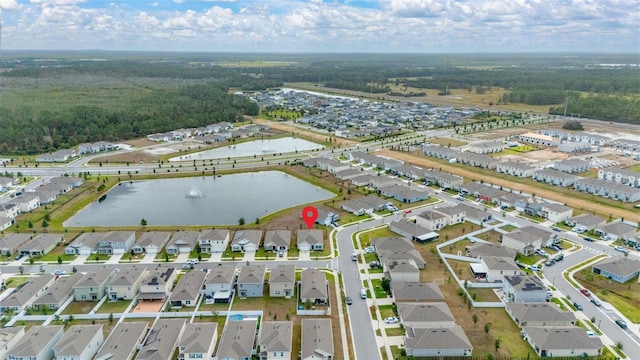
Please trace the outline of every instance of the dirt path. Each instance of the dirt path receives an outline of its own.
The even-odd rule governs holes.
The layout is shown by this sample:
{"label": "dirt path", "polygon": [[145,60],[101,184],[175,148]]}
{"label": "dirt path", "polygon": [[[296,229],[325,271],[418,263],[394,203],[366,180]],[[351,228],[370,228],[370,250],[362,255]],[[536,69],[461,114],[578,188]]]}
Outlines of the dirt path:
{"label": "dirt path", "polygon": [[563,196],[562,192],[564,188],[558,188],[558,191],[551,191],[533,186],[510,181],[507,177],[489,176],[473,171],[473,168],[462,168],[455,166],[448,166],[439,162],[434,161],[428,158],[418,157],[410,154],[387,150],[376,152],[376,154],[392,157],[422,167],[432,167],[464,177],[467,182],[471,179],[482,180],[489,183],[528,193],[534,193],[538,196],[563,203],[575,209],[585,209],[590,210],[597,206],[596,212],[607,219],[610,213],[613,218],[624,218],[635,222],[640,216],[638,211],[613,207],[601,204],[595,204],[586,199],[570,196]]}
{"label": "dirt path", "polygon": [[337,141],[336,146],[351,146],[359,143],[358,142],[351,140],[343,138],[337,138],[331,134],[323,134],[317,133],[296,127],[283,123],[279,122],[275,122],[263,119],[253,118],[253,120],[255,123],[267,125],[267,126],[290,133],[295,132],[309,138],[319,141],[326,142],[328,137],[334,137]]}

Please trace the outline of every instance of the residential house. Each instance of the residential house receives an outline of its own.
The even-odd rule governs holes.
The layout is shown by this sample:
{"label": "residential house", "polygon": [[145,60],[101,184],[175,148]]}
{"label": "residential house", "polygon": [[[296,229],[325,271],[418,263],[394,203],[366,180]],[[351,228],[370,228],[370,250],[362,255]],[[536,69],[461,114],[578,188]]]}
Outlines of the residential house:
{"label": "residential house", "polygon": [[619,221],[615,221],[595,228],[594,230],[594,234],[603,238],[607,238],[614,241],[632,236],[638,231],[638,227],[625,222]]}
{"label": "residential house", "polygon": [[168,242],[171,236],[171,232],[154,231],[150,231],[142,234],[140,237],[132,247],[131,249],[134,254],[159,254]]}
{"label": "residential house", "polygon": [[331,319],[301,319],[301,347],[300,360],[330,360],[334,359],[334,349]]}
{"label": "residential house", "polygon": [[15,198],[9,201],[8,203],[17,205],[21,213],[27,213],[32,211],[41,206],[40,199],[36,194],[32,193],[24,193],[23,195]]}
{"label": "residential house", "polygon": [[608,182],[604,180],[598,179],[585,178],[577,181],[573,185],[574,190],[586,192],[599,196],[616,200],[619,200],[623,202],[635,202],[640,201],[640,189],[618,183]]}
{"label": "residential house", "polygon": [[96,253],[98,245],[104,236],[104,233],[88,232],[81,234],[74,239],[65,249],[65,253],[69,255],[85,255],[87,256],[93,253]]}
{"label": "residential house", "polygon": [[24,233],[8,233],[0,238],[0,254],[7,256],[11,256],[18,253],[18,249],[27,242],[32,239],[32,234]]}
{"label": "residential house", "polygon": [[506,304],[506,310],[509,315],[519,327],[530,326],[568,327],[574,325],[576,318],[573,312],[561,310],[557,304],[544,302],[538,303],[528,303],[510,302]]}
{"label": "residential house", "polygon": [[5,231],[3,230],[7,229],[13,225],[15,221],[13,218],[9,218],[1,216],[0,217],[0,231]]}
{"label": "residential house", "polygon": [[540,215],[544,218],[551,221],[555,223],[559,222],[563,222],[568,219],[572,217],[573,213],[573,208],[561,204],[553,203],[543,203]]}
{"label": "residential house", "polygon": [[40,309],[55,310],[60,308],[66,301],[70,299],[74,286],[83,276],[79,273],[74,273],[67,277],[61,277],[52,284],[49,288],[33,301],[32,306],[35,309]]}
{"label": "residential house", "polygon": [[610,167],[612,168],[598,169],[598,179],[624,184],[630,186],[636,187],[640,187],[640,172],[616,167]]}
{"label": "residential house", "polygon": [[143,266],[132,266],[134,267],[124,268],[117,272],[117,273],[108,284],[107,289],[107,296],[110,301],[121,300],[132,300],[137,295],[141,285],[145,278],[149,275],[149,271]]}
{"label": "residential house", "polygon": [[591,145],[600,146],[604,146],[608,144],[610,140],[608,137],[595,134],[591,134],[583,132],[578,132],[576,133],[568,133],[566,138],[570,141],[574,141],[586,143]]}
{"label": "residential house", "polygon": [[535,276],[525,275],[509,275],[504,276],[503,289],[504,293],[508,296],[510,302],[521,302],[536,303],[545,302],[547,298],[547,288],[544,284],[541,279]]}
{"label": "residential house", "polygon": [[367,174],[363,174],[365,175],[361,175],[353,177],[349,179],[350,184],[351,184],[357,187],[361,187],[370,185],[371,183],[375,178],[373,175]]}
{"label": "residential house", "polygon": [[293,296],[295,288],[295,265],[280,264],[276,267],[271,269],[269,280],[269,296],[274,297],[282,297],[289,298]]}
{"label": "residential house", "polygon": [[11,186],[14,186],[14,179],[12,178],[1,176],[0,177],[0,192],[7,192]]}
{"label": "residential house", "polygon": [[611,144],[611,146],[617,150],[622,151],[633,151],[635,152],[640,151],[640,141],[631,139],[619,138],[620,139],[615,139]]}
{"label": "residential house", "polygon": [[429,230],[413,222],[402,220],[397,220],[399,221],[394,221],[389,224],[389,230],[400,235],[420,243],[424,243],[437,240],[439,236],[438,233]]}
{"label": "residential house", "polygon": [[476,167],[487,169],[494,169],[497,167],[498,161],[496,158],[486,155],[483,155],[469,152],[463,152],[458,155],[458,162],[464,164]]}
{"label": "residential house", "polygon": [[53,348],[55,360],[65,360],[69,359],[80,360],[91,360],[98,351],[104,340],[103,325],[72,325],[57,342]]}
{"label": "residential house", "polygon": [[111,332],[95,356],[94,360],[131,360],[146,336],[148,328],[147,321],[143,322],[119,322]]}
{"label": "residential house", "polygon": [[364,202],[360,200],[349,200],[342,202],[341,207],[344,210],[357,216],[361,216],[367,214],[373,213],[375,209],[371,205]]}
{"label": "residential house", "polygon": [[257,325],[257,320],[250,319],[239,321],[228,321],[225,326],[215,358],[219,360],[250,360],[255,353],[255,345]]}
{"label": "residential house", "polygon": [[466,356],[471,356],[473,348],[469,340],[461,327],[456,325],[456,326],[441,328],[417,328],[407,327],[404,342],[405,349],[408,356],[419,357]]}
{"label": "residential house", "polygon": [[119,270],[114,268],[105,268],[88,272],[82,276],[81,280],[77,282],[73,288],[75,301],[99,301],[107,292],[107,286],[116,276]]}
{"label": "residential house", "polygon": [[516,203],[521,202],[525,202],[528,196],[516,193],[510,192],[499,197],[495,203],[495,205],[499,206],[503,209],[516,208]]}
{"label": "residential house", "polygon": [[511,232],[502,235],[503,241],[502,239],[503,246],[513,249],[522,254],[526,256],[533,254],[536,250],[540,249],[543,245],[543,240],[539,235],[520,229],[518,229]]}
{"label": "residential house", "polygon": [[301,272],[300,291],[300,298],[302,303],[309,302],[313,304],[327,304],[329,299],[328,284],[325,273],[315,268],[307,268]]}
{"label": "residential house", "polygon": [[287,230],[267,230],[265,233],[264,242],[263,246],[266,251],[275,251],[273,252],[282,251],[288,251],[290,246],[291,238],[291,231]]}
{"label": "residential house", "polygon": [[382,264],[385,277],[392,282],[396,282],[400,281],[405,282],[418,282],[420,277],[420,270],[416,264],[415,260],[411,259],[384,259]]}
{"label": "residential house", "polygon": [[0,204],[0,216],[2,216],[8,218],[14,218],[18,216],[20,212],[20,208],[19,205],[11,203],[3,203],[5,204]]}
{"label": "residential house", "polygon": [[208,272],[204,271],[195,270],[188,272],[181,277],[175,286],[168,300],[172,308],[195,307],[198,303],[204,286],[205,278]]}
{"label": "residential house", "polygon": [[577,181],[581,179],[581,177],[567,173],[562,172],[557,170],[549,169],[543,169],[534,171],[533,180],[557,186],[566,187],[571,186]]}
{"label": "residential house", "polygon": [[172,254],[189,253],[193,251],[198,243],[200,232],[196,231],[178,231],[172,234],[171,239],[168,244],[165,248],[166,254]]}
{"label": "residential house", "polygon": [[6,359],[15,360],[49,360],[54,357],[54,353],[53,349],[55,344],[61,339],[64,333],[64,325],[48,325],[50,326],[33,325],[18,342],[7,351]]}
{"label": "residential house", "polygon": [[113,148],[113,144],[108,142],[101,141],[93,143],[82,143],[78,145],[78,151],[79,155],[90,154],[98,153],[99,152],[111,150]]}
{"label": "residential house", "polygon": [[64,176],[60,176],[58,177],[54,177],[49,180],[50,185],[51,184],[61,184],[70,185],[72,189],[73,188],[76,188],[80,186],[84,183],[84,179],[79,177]]}
{"label": "residential house", "polygon": [[437,170],[430,169],[425,171],[423,175],[426,184],[435,184],[444,189],[455,188],[462,185],[464,181],[462,177],[448,173]]}
{"label": "residential house", "polygon": [[541,214],[543,205],[546,204],[544,200],[538,199],[534,197],[524,197],[526,198],[516,200],[515,205],[515,209],[520,212],[533,216],[537,216]]}
{"label": "residential house", "polygon": [[498,163],[496,170],[497,172],[507,174],[512,176],[521,177],[532,177],[534,172],[535,168],[531,166],[524,163],[517,162],[511,161],[502,162]]}
{"label": "residential house", "polygon": [[569,226],[577,227],[581,227],[588,230],[592,230],[596,228],[600,227],[606,224],[606,220],[598,216],[590,214],[585,213],[578,215],[566,220],[565,219],[565,224]]}
{"label": "residential house", "polygon": [[225,229],[209,229],[201,231],[198,241],[199,241],[200,251],[206,253],[220,253],[224,252],[227,248],[229,244],[230,238],[230,234],[229,230]]}
{"label": "residential house", "polygon": [[185,324],[186,319],[172,319],[158,318],[155,322],[144,341],[141,348],[136,356],[136,360],[155,360],[172,359],[180,338],[183,333],[183,329]]}
{"label": "residential house", "polygon": [[560,152],[572,154],[582,153],[591,151],[591,147],[589,144],[580,142],[561,142],[558,146],[558,151]]}
{"label": "residential house", "polygon": [[379,193],[383,196],[393,198],[403,203],[412,203],[427,199],[429,198],[429,194],[426,190],[416,187],[405,186],[404,184],[396,184],[391,186],[383,187],[378,189]]}
{"label": "residential house", "polygon": [[177,275],[175,268],[167,266],[159,266],[155,269],[150,271],[148,275],[144,279],[140,285],[139,294],[139,299],[144,300],[164,300],[170,293]]}
{"label": "residential house", "polygon": [[246,265],[240,269],[237,280],[237,287],[238,295],[243,298],[248,297],[262,297],[264,293],[265,274],[266,270],[265,265]]}
{"label": "residential house", "polygon": [[341,180],[348,180],[355,177],[362,175],[362,174],[361,170],[353,168],[352,168],[344,170],[340,171],[339,171],[334,174],[335,177]]}
{"label": "residential house", "polygon": [[55,280],[55,276],[48,274],[44,274],[39,276],[32,276],[22,285],[18,287],[9,295],[0,301],[0,312],[4,313],[9,312],[18,313],[25,309],[30,307],[33,302],[40,296],[48,290]]}
{"label": "residential house", "polygon": [[456,159],[460,153],[459,151],[451,148],[439,145],[427,145],[423,147],[423,151],[426,156],[434,157],[448,160],[452,159]]}
{"label": "residential house", "polygon": [[444,296],[436,283],[410,282],[394,282],[391,290],[394,301],[397,304],[405,302],[435,302],[444,301]]}
{"label": "residential house", "polygon": [[470,266],[475,278],[485,280],[488,282],[502,282],[504,275],[520,275],[523,273],[512,258],[498,257],[485,255],[482,258],[480,263],[471,263]]}
{"label": "residential house", "polygon": [[0,328],[0,359],[6,359],[7,352],[11,348],[25,335],[25,326],[12,326],[10,327],[6,327]]}
{"label": "residential house", "polygon": [[481,224],[491,219],[492,215],[486,211],[486,208],[480,208],[476,206],[465,203],[461,203],[455,206],[459,208],[465,212],[465,220],[477,224]]}
{"label": "residential house", "polygon": [[475,142],[467,147],[467,151],[478,154],[488,154],[501,152],[504,148],[504,144],[500,141],[489,140],[491,141],[487,141]]}
{"label": "residential house", "polygon": [[42,190],[39,189],[35,191],[29,192],[38,197],[41,205],[48,204],[50,204],[57,200],[59,193],[54,191],[50,191]]}
{"label": "residential house", "polygon": [[236,252],[255,252],[259,247],[261,241],[262,235],[262,230],[237,230],[234,234],[233,239],[231,243],[231,251]]}
{"label": "residential house", "polygon": [[538,356],[545,357],[576,357],[586,355],[591,357],[599,355],[602,347],[602,340],[598,337],[589,337],[583,328],[574,326],[568,327],[547,327],[525,326],[522,330],[522,336],[527,341]]}
{"label": "residential house", "polygon": [[44,255],[48,253],[52,250],[59,244],[64,241],[64,235],[60,234],[38,234],[30,240],[20,247],[19,251],[21,255],[30,256],[40,256]]}
{"label": "residential house", "polygon": [[457,206],[447,206],[445,207],[437,207],[433,210],[446,216],[447,226],[463,223],[465,222],[465,210]]}
{"label": "residential house", "polygon": [[554,138],[555,137],[535,133],[529,132],[527,133],[518,135],[519,140],[530,144],[549,147],[556,146],[559,144],[559,140]]}
{"label": "residential house", "polygon": [[630,280],[639,277],[640,269],[640,261],[628,257],[614,256],[616,257],[606,258],[591,266],[592,272],[620,283],[625,283]]}
{"label": "residential house", "polygon": [[216,303],[221,302],[228,303],[233,295],[234,289],[236,285],[236,276],[235,265],[220,265],[209,270],[209,272],[206,278],[204,286],[205,288],[204,293],[209,298],[213,298]]}
{"label": "residential house", "polygon": [[292,333],[293,323],[290,321],[264,321],[262,324],[258,341],[258,352],[261,360],[292,359]]}
{"label": "residential house", "polygon": [[301,251],[322,251],[324,248],[324,235],[322,230],[314,229],[309,230],[301,229],[297,231],[297,249]]}
{"label": "residential house", "polygon": [[[316,224],[322,225],[325,226],[334,226],[336,223],[340,218],[338,214],[331,212],[325,210],[321,208],[317,208],[318,213],[318,217],[316,220]],[[302,219],[302,213],[301,211],[300,216]]]}
{"label": "residential house", "polygon": [[509,259],[514,260],[517,252],[510,248],[503,246],[487,242],[479,242],[472,246],[468,249],[467,256],[475,257],[479,258],[492,257],[505,258]]}
{"label": "residential house", "polygon": [[426,210],[426,211],[419,213],[416,218],[416,224],[431,231],[438,231],[448,225],[448,216],[444,214],[434,210]]}
{"label": "residential house", "polygon": [[[409,259],[413,260],[419,269],[425,269],[426,264],[422,256],[419,251],[414,248],[408,249],[398,248],[394,248],[390,249],[379,246],[380,243],[376,241],[381,239],[374,239],[373,244],[374,243],[376,247],[376,251],[383,266],[383,271],[387,271],[388,269],[384,267],[389,264],[394,260]],[[400,245],[400,242],[393,242],[388,245]]]}
{"label": "residential house", "polygon": [[460,192],[470,194],[476,197],[478,201],[490,203],[498,203],[500,197],[504,196],[508,192],[484,184],[475,182],[467,183],[459,187]]}
{"label": "residential house", "polygon": [[425,169],[416,166],[403,164],[391,170],[390,172],[392,175],[396,175],[400,177],[404,177],[408,178],[412,180],[418,180],[422,178],[424,173]]}
{"label": "residential house", "polygon": [[65,162],[77,156],[77,153],[75,149],[62,149],[60,150],[40,155],[35,158],[35,162]]}
{"label": "residential house", "polygon": [[184,332],[179,341],[178,346],[179,355],[178,359],[182,360],[191,359],[211,359],[214,354],[214,351],[218,336],[218,324],[210,322],[199,322],[195,323],[187,323],[185,327]]}
{"label": "residential house", "polygon": [[589,161],[583,160],[576,158],[570,158],[555,162],[553,166],[554,169],[563,172],[572,174],[575,173],[579,173],[588,171],[590,163]]}
{"label": "residential house", "polygon": [[98,253],[103,254],[123,254],[129,252],[130,248],[134,245],[135,241],[135,231],[112,231],[105,234],[98,244]]}
{"label": "residential house", "polygon": [[400,321],[404,327],[421,328],[446,328],[456,326],[456,320],[446,302],[432,302],[430,303],[401,303],[397,304],[397,310]]}

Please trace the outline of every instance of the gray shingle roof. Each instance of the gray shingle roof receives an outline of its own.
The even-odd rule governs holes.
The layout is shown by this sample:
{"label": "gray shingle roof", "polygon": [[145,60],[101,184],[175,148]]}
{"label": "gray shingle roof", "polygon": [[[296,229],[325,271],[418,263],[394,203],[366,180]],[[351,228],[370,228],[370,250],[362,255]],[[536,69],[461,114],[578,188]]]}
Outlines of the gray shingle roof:
{"label": "gray shingle roof", "polygon": [[207,274],[205,271],[195,270],[188,272],[181,277],[172,292],[169,298],[169,301],[181,301],[197,299],[202,288]]}
{"label": "gray shingle roof", "polygon": [[301,326],[301,355],[302,359],[306,359],[314,354],[318,357],[323,359],[323,355],[330,355],[333,359],[334,352],[334,348],[331,323],[331,319],[302,319]]}
{"label": "gray shingle roof", "polygon": [[138,360],[165,360],[170,359],[176,348],[177,342],[185,323],[186,319],[158,319],[149,332],[136,358]]}
{"label": "gray shingle roof", "polygon": [[557,305],[553,303],[523,303],[511,302],[506,305],[510,310],[516,319],[517,318],[521,323],[534,322],[532,321],[541,322],[557,322],[559,321],[572,323],[575,319],[575,315],[569,311],[561,311]]}
{"label": "gray shingle roof", "polygon": [[54,353],[56,357],[65,356],[80,356],[99,331],[103,333],[103,325],[73,325],[68,329],[54,347]]}
{"label": "gray shingle roof", "polygon": [[200,322],[198,323],[192,323],[186,324],[184,332],[178,344],[178,347],[184,347],[184,353],[201,353],[206,354],[211,343],[216,341],[215,335],[217,334],[217,323]]}
{"label": "gray shingle roof", "polygon": [[583,349],[598,349],[602,347],[602,343],[600,338],[592,338],[588,337],[585,330],[579,327],[542,327],[526,326],[522,328],[529,336],[535,345],[542,350],[576,349],[579,351]]}
{"label": "gray shingle roof", "polygon": [[37,356],[47,344],[51,342],[55,337],[63,332],[63,325],[54,325],[52,326],[32,326],[18,342],[8,350],[7,355],[12,355],[19,357],[27,358],[30,356]]}
{"label": "gray shingle roof", "polygon": [[326,284],[326,277],[325,273],[314,268],[309,268],[302,271],[301,275],[301,279],[300,298],[312,298],[316,299],[321,298],[326,299],[328,296],[328,290]]}
{"label": "gray shingle roof", "polygon": [[295,282],[295,265],[279,264],[276,268],[272,268],[269,280],[269,283],[290,283]]}
{"label": "gray shingle roof", "polygon": [[227,322],[217,353],[217,359],[223,359],[228,358],[232,359],[251,358],[257,324],[257,320],[253,319],[247,319],[249,320],[231,321]]}
{"label": "gray shingle roof", "polygon": [[421,302],[440,301],[444,301],[444,296],[437,284],[433,283],[411,282],[394,282],[392,287],[395,303],[406,302]]}
{"label": "gray shingle roof", "polygon": [[292,349],[292,333],[293,323],[290,321],[266,321],[262,323],[259,342],[260,346],[260,351],[273,352],[290,352]]}
{"label": "gray shingle roof", "polygon": [[241,268],[238,277],[237,282],[240,284],[258,284],[264,282],[265,272],[266,269],[265,265],[249,265]]}
{"label": "gray shingle roof", "polygon": [[610,273],[625,277],[638,272],[640,268],[640,261],[626,257],[616,256],[601,261],[594,265],[593,264],[593,268],[603,270]]}
{"label": "gray shingle roof", "polygon": [[414,349],[471,349],[473,348],[468,338],[460,326],[453,326],[455,327],[439,328],[417,328],[407,327],[405,341],[406,347]]}
{"label": "gray shingle roof", "polygon": [[146,322],[122,322],[117,324],[99,350],[95,357],[96,360],[130,360],[136,349],[137,344],[141,343],[145,337],[148,326]]}
{"label": "gray shingle roof", "polygon": [[397,304],[398,313],[403,322],[455,322],[455,319],[446,302],[434,302],[430,303],[401,303]]}

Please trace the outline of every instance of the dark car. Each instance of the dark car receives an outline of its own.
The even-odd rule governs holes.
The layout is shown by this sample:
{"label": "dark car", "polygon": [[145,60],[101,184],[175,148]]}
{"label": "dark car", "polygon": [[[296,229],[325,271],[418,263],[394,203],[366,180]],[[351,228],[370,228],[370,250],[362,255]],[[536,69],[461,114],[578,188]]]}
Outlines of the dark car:
{"label": "dark car", "polygon": [[615,322],[620,328],[625,329],[627,328],[627,325],[625,321],[620,319],[616,319]]}
{"label": "dark car", "polygon": [[594,242],[594,239],[589,237],[585,237],[584,239],[589,242]]}
{"label": "dark car", "polygon": [[350,296],[346,296],[345,300],[347,304],[347,305],[351,305],[352,303],[352,298]]}
{"label": "dark car", "polygon": [[563,254],[559,254],[555,257],[555,261],[560,261],[564,259],[564,255]]}
{"label": "dark car", "polygon": [[581,311],[583,310],[583,306],[579,304],[576,302],[574,302],[573,305],[577,310]]}

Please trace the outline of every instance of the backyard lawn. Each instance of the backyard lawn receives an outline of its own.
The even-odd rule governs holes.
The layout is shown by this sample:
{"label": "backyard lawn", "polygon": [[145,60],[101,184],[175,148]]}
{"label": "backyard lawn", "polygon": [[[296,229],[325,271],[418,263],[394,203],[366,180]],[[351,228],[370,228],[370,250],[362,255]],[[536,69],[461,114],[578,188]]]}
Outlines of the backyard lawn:
{"label": "backyard lawn", "polygon": [[127,300],[120,300],[116,301],[105,301],[96,312],[99,313],[123,313],[131,303],[131,301]]}
{"label": "backyard lawn", "polygon": [[66,315],[75,314],[88,314],[97,304],[97,302],[87,301],[73,301],[69,303],[61,313]]}

